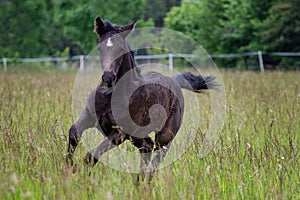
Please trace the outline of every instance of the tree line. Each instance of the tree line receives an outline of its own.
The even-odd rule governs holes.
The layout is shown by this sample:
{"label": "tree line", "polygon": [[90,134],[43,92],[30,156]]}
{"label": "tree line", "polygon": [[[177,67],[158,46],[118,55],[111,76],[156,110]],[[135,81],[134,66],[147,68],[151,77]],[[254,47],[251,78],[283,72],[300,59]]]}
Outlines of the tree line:
{"label": "tree line", "polygon": [[[210,53],[232,53],[261,50],[265,52],[300,52],[300,0],[182,0],[116,0],[112,1],[104,0],[80,0],[76,1],[66,0],[0,0],[0,18],[1,22],[0,31],[0,57],[27,57],[50,56],[64,56],[86,54],[95,46],[97,37],[93,32],[93,21],[97,15],[118,24],[125,24],[134,19],[139,19],[137,26],[141,27],[152,26],[168,28],[183,32],[197,41]],[[268,61],[285,66],[294,65],[300,65],[299,59],[283,57],[270,57]],[[233,66],[237,64],[235,60],[224,63]]]}

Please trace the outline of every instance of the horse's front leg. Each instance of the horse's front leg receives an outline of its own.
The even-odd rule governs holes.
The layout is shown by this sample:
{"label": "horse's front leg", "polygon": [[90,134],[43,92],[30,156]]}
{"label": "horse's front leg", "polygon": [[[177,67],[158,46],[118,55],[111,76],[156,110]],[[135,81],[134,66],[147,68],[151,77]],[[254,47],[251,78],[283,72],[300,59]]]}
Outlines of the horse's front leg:
{"label": "horse's front leg", "polygon": [[66,157],[66,161],[68,166],[74,166],[73,155],[80,139],[79,135],[77,131],[76,126],[74,123],[69,130],[69,139],[67,153]]}
{"label": "horse's front leg", "polygon": [[96,148],[92,150],[87,153],[84,159],[84,163],[87,167],[91,167],[95,165],[98,161],[100,156],[111,149],[118,146],[126,140],[129,139],[128,135],[125,134],[118,129],[113,129],[110,135],[103,140]]}
{"label": "horse's front leg", "polygon": [[144,181],[146,172],[150,161],[154,144],[153,140],[149,137],[144,137],[146,138],[132,138],[131,143],[138,148],[140,153],[141,159],[140,167],[140,171],[137,177],[137,185],[141,184],[138,182],[143,181]]}
{"label": "horse's front leg", "polygon": [[91,128],[95,126],[96,119],[95,118],[90,112],[87,107],[85,107],[82,112],[80,117],[76,123],[72,125],[70,129],[69,130],[69,139],[67,153],[66,157],[66,161],[68,166],[73,167],[74,165],[73,157],[74,153],[82,135],[83,131],[89,128]]}

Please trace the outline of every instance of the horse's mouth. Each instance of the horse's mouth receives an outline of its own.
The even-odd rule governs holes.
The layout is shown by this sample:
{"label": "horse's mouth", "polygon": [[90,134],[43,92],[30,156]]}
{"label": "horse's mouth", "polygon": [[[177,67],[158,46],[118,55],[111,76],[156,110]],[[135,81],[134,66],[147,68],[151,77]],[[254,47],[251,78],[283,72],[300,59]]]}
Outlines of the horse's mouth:
{"label": "horse's mouth", "polygon": [[103,93],[107,93],[108,94],[113,92],[114,88],[115,85],[110,84],[106,83],[104,83],[102,87],[101,88],[101,89]]}
{"label": "horse's mouth", "polygon": [[109,88],[113,87],[112,86],[112,83],[108,83],[104,82],[104,87]]}

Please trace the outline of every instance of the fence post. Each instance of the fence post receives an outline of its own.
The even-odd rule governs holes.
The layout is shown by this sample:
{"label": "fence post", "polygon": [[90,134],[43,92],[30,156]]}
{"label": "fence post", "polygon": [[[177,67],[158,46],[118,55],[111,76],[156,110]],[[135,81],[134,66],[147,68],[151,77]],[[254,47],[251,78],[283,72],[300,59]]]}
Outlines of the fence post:
{"label": "fence post", "polygon": [[173,70],[173,54],[171,53],[169,54],[168,54],[169,68],[169,70]]}
{"label": "fence post", "polygon": [[83,71],[84,69],[84,56],[82,55],[80,55],[80,68],[79,66],[80,71]]}
{"label": "fence post", "polygon": [[263,60],[262,51],[258,51],[258,54],[259,64],[261,72],[264,72],[264,65]]}
{"label": "fence post", "polygon": [[7,71],[7,58],[3,58],[3,63],[4,71]]}

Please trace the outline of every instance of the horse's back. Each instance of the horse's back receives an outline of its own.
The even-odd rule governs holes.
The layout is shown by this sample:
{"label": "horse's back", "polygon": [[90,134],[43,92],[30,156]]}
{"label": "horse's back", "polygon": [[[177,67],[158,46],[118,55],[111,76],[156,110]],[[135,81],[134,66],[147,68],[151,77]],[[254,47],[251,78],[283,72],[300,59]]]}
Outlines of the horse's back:
{"label": "horse's back", "polygon": [[172,99],[179,101],[183,104],[183,96],[182,91],[180,86],[172,77],[166,76],[160,73],[156,72],[147,72],[142,75],[143,84],[141,84],[141,86],[142,90],[146,91],[146,95],[151,95],[155,97],[157,98],[155,99],[164,98],[160,100],[164,102],[164,99]]}
{"label": "horse's back", "polygon": [[150,71],[151,72],[147,72],[143,74],[142,73],[142,78],[145,83],[150,82],[157,82],[155,83],[166,85],[166,84],[171,85],[174,87],[176,87],[180,88],[180,87],[176,81],[172,78],[168,76],[166,76],[158,72]]}

